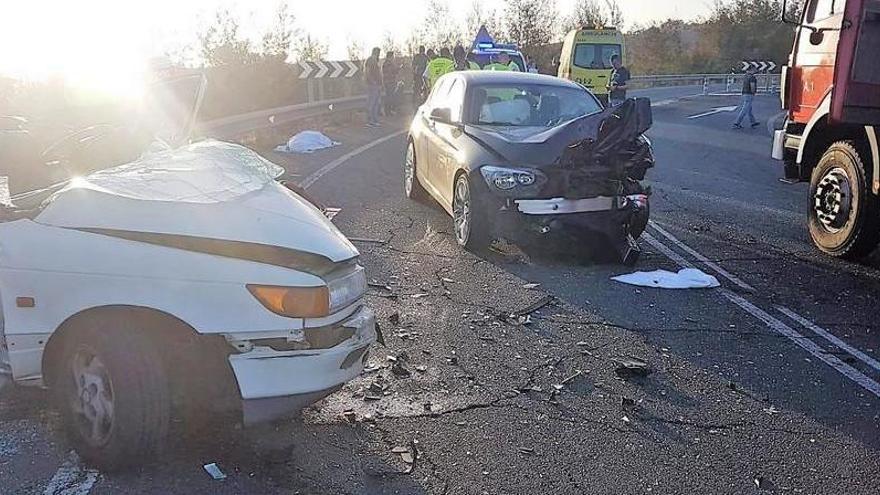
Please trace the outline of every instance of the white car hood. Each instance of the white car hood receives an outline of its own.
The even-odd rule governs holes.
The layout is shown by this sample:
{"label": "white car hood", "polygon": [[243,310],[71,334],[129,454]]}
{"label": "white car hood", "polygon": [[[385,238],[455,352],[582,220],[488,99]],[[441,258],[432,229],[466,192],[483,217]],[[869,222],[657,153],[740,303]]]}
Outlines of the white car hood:
{"label": "white car hood", "polygon": [[282,247],[320,255],[336,263],[358,256],[357,250],[317,208],[276,181],[284,170],[243,146],[217,141],[204,141],[174,150],[152,151],[136,161],[76,179],[49,199],[35,221],[47,225],[77,229],[178,235]]}

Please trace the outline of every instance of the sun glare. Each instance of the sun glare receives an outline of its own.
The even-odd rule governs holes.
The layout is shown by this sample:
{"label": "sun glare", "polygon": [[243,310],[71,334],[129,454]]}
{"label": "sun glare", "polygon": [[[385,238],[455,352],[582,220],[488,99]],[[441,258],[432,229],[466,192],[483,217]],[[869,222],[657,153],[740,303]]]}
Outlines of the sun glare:
{"label": "sun glare", "polygon": [[73,2],[36,0],[27,2],[11,2],[3,7],[4,14],[0,19],[0,46],[7,47],[0,51],[0,75],[28,81],[62,81],[66,87],[75,92],[94,93],[114,97],[136,97],[143,90],[148,45],[144,35],[150,31],[136,11],[123,12],[129,2],[111,2],[96,0]]}

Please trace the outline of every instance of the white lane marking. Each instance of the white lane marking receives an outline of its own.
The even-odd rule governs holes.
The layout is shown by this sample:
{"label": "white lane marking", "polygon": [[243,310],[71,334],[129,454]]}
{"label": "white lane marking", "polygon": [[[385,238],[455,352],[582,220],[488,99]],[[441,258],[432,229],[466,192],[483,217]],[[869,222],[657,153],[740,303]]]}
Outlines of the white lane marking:
{"label": "white lane marking", "polygon": [[850,354],[875,370],[880,371],[880,363],[875,359],[843,341],[823,328],[816,325],[810,321],[786,307],[778,306],[775,308],[780,312],[806,328],[832,343],[834,345]]}
{"label": "white lane marking", "polygon": [[754,293],[755,289],[751,286],[694,250],[652,221],[650,223],[652,228],[675,244],[677,246],[720,275],[741,288]]}
{"label": "white lane marking", "polygon": [[[880,384],[873,380],[856,369],[840,360],[835,356],[828,353],[811,340],[805,337],[792,328],[756,306],[741,296],[723,288],[719,288],[718,291],[726,298],[754,317],[761,321],[770,329],[786,337],[794,343],[818,359],[826,363],[837,371],[875,395],[880,399]],[[683,268],[692,267],[691,263],[667,246],[649,234],[642,234],[645,240]]]}
{"label": "white lane marking", "polygon": [[742,297],[726,289],[718,289],[723,296],[754,317],[762,321],[770,329],[784,336],[816,358],[824,362],[880,399],[880,384],[823,349],[811,340]]}
{"label": "white lane marking", "polygon": [[67,459],[59,468],[45,489],[42,495],[87,495],[97,481],[99,475],[98,471],[91,469],[87,469],[83,467],[78,456],[75,452],[71,451]]}
{"label": "white lane marking", "polygon": [[738,106],[726,106],[724,107],[717,107],[712,110],[702,113],[694,115],[687,117],[689,119],[695,119],[712,115],[724,112],[732,112],[739,108]]}
{"label": "white lane marking", "polygon": [[650,234],[646,232],[640,236],[647,242],[681,267],[684,268],[693,268],[693,265],[680,255],[669,248]]}
{"label": "white lane marking", "polygon": [[325,175],[354,157],[374,147],[408,132],[408,129],[399,131],[371,142],[348,153],[325,165],[302,181],[300,185],[304,189],[308,188]]}

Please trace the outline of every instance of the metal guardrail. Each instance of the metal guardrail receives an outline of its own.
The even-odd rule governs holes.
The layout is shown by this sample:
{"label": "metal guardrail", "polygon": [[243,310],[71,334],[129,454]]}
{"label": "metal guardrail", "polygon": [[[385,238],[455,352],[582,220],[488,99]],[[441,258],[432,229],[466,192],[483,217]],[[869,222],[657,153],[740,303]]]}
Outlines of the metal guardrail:
{"label": "metal guardrail", "polygon": [[[230,137],[253,131],[306,119],[362,110],[366,108],[366,95],[323,100],[251,112],[244,114],[217,119],[201,123],[197,127],[198,133],[221,137]],[[668,75],[636,76],[631,79],[633,85],[642,88],[669,87],[690,85],[703,87],[703,94],[710,94],[713,87],[724,85],[724,93],[739,92],[744,74],[687,74],[683,75]],[[778,93],[781,82],[781,74],[757,74],[759,93]]]}
{"label": "metal guardrail", "polygon": [[[745,74],[690,74],[688,75],[666,75],[636,76],[631,79],[634,86],[643,87],[666,87],[688,85],[702,85],[704,94],[710,94],[712,86],[725,85],[725,92],[738,92],[741,87]],[[758,89],[760,93],[778,93],[781,82],[781,74],[756,74],[758,81]]]}
{"label": "metal guardrail", "polygon": [[306,119],[325,116],[336,113],[342,113],[360,110],[366,108],[367,96],[350,97],[318,101],[310,103],[298,104],[258,111],[222,118],[200,123],[197,127],[197,133],[221,137],[229,137],[248,132]]}

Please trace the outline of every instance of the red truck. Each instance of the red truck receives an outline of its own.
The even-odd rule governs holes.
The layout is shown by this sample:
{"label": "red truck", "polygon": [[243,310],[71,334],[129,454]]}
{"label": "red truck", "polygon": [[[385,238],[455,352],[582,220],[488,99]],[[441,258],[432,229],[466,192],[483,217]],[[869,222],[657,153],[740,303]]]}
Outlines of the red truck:
{"label": "red truck", "polygon": [[825,253],[839,258],[856,259],[870,254],[880,241],[880,101],[880,0],[806,0],[799,20],[786,19],[787,1],[783,4],[783,21],[797,25],[794,45],[782,78],[782,103],[788,114],[783,129],[775,131],[772,157],[784,162],[785,178],[792,181],[810,181],[810,196],[808,219],[809,231],[814,244]]}

